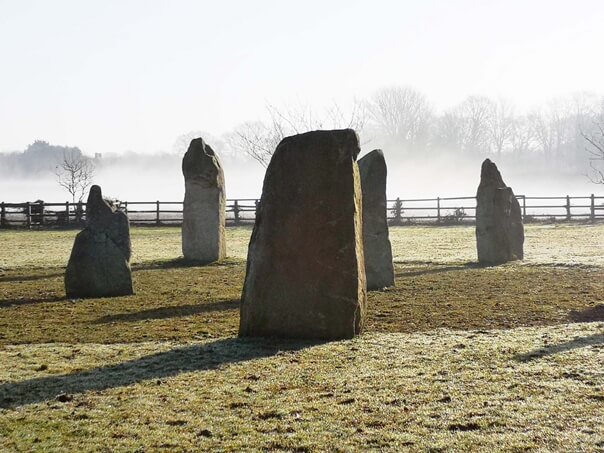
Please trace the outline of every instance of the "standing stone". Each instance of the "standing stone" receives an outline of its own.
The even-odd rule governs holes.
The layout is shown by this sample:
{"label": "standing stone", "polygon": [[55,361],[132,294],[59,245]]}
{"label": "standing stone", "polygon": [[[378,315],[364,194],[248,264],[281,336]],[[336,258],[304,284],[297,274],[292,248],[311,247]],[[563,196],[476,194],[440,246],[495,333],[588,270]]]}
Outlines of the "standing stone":
{"label": "standing stone", "polygon": [[394,286],[394,274],[391,244],[389,240],[389,235],[387,219],[387,207],[386,188],[387,168],[383,153],[379,148],[369,153],[358,161],[362,188],[363,222],[363,238],[367,287],[370,290]]}
{"label": "standing stone", "polygon": [[185,259],[198,261],[204,263],[210,263],[223,259],[226,255],[225,232],[225,213],[226,203],[225,186],[223,170],[218,158],[212,148],[204,142],[202,138],[197,138],[192,140],[182,162],[182,169],[185,180],[185,194],[183,212],[182,239],[182,251]]}
{"label": "standing stone", "polygon": [[86,227],[76,237],[66,270],[65,279],[65,286],[67,297],[73,298],[122,296],[133,294],[133,289],[130,265],[131,247],[128,218],[124,212],[119,211],[111,204],[102,198],[101,188],[95,184],[90,190],[86,208]]}
{"label": "standing stone", "polygon": [[353,337],[362,331],[366,302],[366,287],[362,237],[362,199],[359,174],[356,159],[359,152],[358,137],[352,129],[327,131],[316,131],[285,138],[277,147],[266,172],[259,209],[249,246],[246,276],[242,297],[239,335],[244,336],[270,336],[313,339],[341,339]]}
{"label": "standing stone", "polygon": [[487,158],[482,164],[481,173],[481,179],[477,194],[476,223],[476,231],[478,258],[479,262],[485,264],[498,264],[513,260],[523,260],[523,253],[524,233],[520,206],[511,188],[506,186],[496,165]]}

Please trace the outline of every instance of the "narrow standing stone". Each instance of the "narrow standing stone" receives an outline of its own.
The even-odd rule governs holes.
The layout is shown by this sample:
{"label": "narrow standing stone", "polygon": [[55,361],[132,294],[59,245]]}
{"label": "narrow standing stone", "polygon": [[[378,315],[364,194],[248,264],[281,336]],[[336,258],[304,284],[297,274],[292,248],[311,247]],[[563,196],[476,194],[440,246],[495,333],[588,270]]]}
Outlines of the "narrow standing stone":
{"label": "narrow standing stone", "polygon": [[241,336],[270,336],[315,339],[337,339],[350,338],[360,333],[363,327],[366,301],[366,287],[362,237],[362,199],[359,174],[356,160],[359,150],[358,138],[354,130],[316,131],[285,138],[278,146],[267,169],[258,213],[249,246],[246,277],[242,296],[239,332]]}
{"label": "narrow standing stone", "polygon": [[386,190],[387,168],[382,150],[373,150],[358,161],[361,180],[363,203],[363,236],[367,289],[372,290],[394,286],[394,274],[391,244],[389,240],[389,234],[387,218],[387,205]]}
{"label": "narrow standing stone", "polygon": [[486,265],[499,264],[514,260],[523,260],[524,233],[520,206],[511,188],[506,186],[496,165],[487,158],[483,163],[481,169],[481,180],[477,191],[476,230],[478,261]]}
{"label": "narrow standing stone", "polygon": [[183,254],[185,259],[198,261],[204,263],[209,263],[223,259],[226,255],[225,234],[225,215],[226,201],[224,175],[220,162],[214,151],[200,137],[192,140],[182,162],[182,169],[185,180],[185,196],[183,210],[182,241]]}

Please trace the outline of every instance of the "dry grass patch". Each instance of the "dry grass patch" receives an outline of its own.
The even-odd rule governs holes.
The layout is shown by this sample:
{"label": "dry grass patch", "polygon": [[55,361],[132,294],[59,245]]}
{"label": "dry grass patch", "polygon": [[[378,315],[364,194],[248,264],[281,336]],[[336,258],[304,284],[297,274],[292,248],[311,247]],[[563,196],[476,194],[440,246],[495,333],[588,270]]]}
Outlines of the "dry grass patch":
{"label": "dry grass patch", "polygon": [[600,267],[578,266],[573,267],[540,265],[530,266],[517,263],[512,263],[504,266],[482,268],[475,265],[449,265],[395,266],[396,287],[380,292],[370,292],[368,296],[368,331],[395,332],[413,332],[430,330],[441,327],[461,330],[474,329],[511,328],[525,326],[551,325],[576,320],[577,314],[587,310],[592,310],[604,301],[604,270]]}
{"label": "dry grass patch", "polygon": [[[37,272],[34,278],[20,271],[9,271],[0,280],[2,287],[0,298],[0,344],[43,343],[53,342],[72,343],[117,343],[162,340],[186,341],[195,338],[218,337],[237,334],[239,319],[238,307],[246,267],[242,261],[232,260],[205,267],[192,266],[177,260],[135,266],[134,279],[136,295],[126,297],[74,300],[65,299],[62,273],[54,269]],[[452,329],[485,329],[558,324],[578,319],[585,312],[588,320],[598,320],[590,315],[604,300],[604,269],[596,267],[529,266],[517,264],[482,269],[472,265],[396,265],[397,287],[369,293],[366,331],[371,332],[418,332],[444,327]]]}
{"label": "dry grass patch", "polygon": [[0,296],[0,344],[64,342],[73,343],[103,343],[136,342],[154,340],[182,340],[235,334],[238,326],[238,307],[245,267],[240,261],[228,260],[222,263],[203,267],[192,266],[180,260],[134,266],[135,296],[71,300],[65,298],[62,272],[51,271],[39,272],[35,279],[18,272],[9,272],[0,279],[3,290]]}
{"label": "dry grass patch", "polygon": [[130,345],[50,345],[4,346],[0,352],[0,403],[0,447],[6,450],[125,451],[368,451],[515,451],[536,450],[559,451],[596,451],[604,448],[604,323],[507,330],[453,332],[445,329],[419,334],[369,334],[350,341],[316,344],[233,339],[228,338],[183,344],[161,342]]}

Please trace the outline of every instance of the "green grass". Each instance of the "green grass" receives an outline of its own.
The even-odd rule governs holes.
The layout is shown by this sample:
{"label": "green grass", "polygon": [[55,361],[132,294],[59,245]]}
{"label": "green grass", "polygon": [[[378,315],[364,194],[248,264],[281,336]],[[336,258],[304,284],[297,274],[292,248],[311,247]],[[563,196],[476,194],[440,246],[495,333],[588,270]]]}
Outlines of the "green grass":
{"label": "green grass", "polygon": [[391,229],[398,286],[369,294],[366,333],[354,340],[319,344],[286,341],[237,339],[238,309],[250,228],[227,228],[230,259],[207,267],[189,266],[180,259],[180,230],[176,228],[132,228],[135,296],[108,299],[70,300],[64,298],[62,277],[76,231],[0,232],[0,408],[0,451],[381,451],[595,451],[604,449],[604,261],[602,257],[604,225],[527,226],[526,262],[488,268],[476,267],[473,230],[467,227],[404,227]]}
{"label": "green grass", "polygon": [[[74,239],[79,230],[48,230],[38,231],[16,230],[0,230],[0,269],[39,268],[65,267],[69,258]],[[133,227],[131,231],[132,248],[133,252],[131,261],[134,265],[156,261],[163,261],[176,259],[182,256],[181,241],[181,229],[176,227]],[[251,226],[238,228],[227,228],[229,256],[241,259],[246,259]]]}

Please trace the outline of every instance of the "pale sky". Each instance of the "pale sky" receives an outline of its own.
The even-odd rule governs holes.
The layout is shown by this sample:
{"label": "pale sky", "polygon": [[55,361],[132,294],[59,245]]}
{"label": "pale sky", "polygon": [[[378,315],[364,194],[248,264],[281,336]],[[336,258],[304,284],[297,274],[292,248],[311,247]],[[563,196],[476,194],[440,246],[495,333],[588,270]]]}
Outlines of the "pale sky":
{"label": "pale sky", "polygon": [[126,151],[147,152],[170,151],[178,135],[197,129],[219,135],[243,121],[262,118],[266,101],[279,104],[298,100],[318,105],[366,97],[385,85],[409,85],[425,93],[439,110],[451,107],[468,95],[477,94],[509,98],[521,109],[557,96],[584,90],[604,94],[604,0],[532,0],[314,1],[256,0],[252,1],[152,0],[0,0],[0,151],[21,150],[38,138],[60,145],[79,146],[86,154]]}

